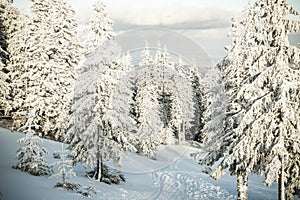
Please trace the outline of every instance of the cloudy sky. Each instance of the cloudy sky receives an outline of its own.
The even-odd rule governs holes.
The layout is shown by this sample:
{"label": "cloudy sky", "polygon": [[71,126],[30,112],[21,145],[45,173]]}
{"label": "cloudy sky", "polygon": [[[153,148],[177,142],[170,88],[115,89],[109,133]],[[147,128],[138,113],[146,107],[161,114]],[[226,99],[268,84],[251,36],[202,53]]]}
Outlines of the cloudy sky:
{"label": "cloudy sky", "polygon": [[[230,43],[230,38],[226,37],[230,29],[230,20],[233,16],[237,16],[241,15],[241,11],[247,6],[248,0],[184,0],[186,1],[178,0],[102,0],[108,7],[110,17],[114,22],[114,27],[117,32],[122,32],[138,28],[151,27],[159,27],[173,30],[191,39],[204,49],[213,60],[217,60],[225,54],[224,47]],[[83,24],[87,23],[93,4],[96,0],[68,0],[78,15],[79,24]],[[15,4],[19,7],[25,9],[29,7],[30,1],[28,0],[14,0]],[[289,0],[289,3],[295,7],[300,12],[300,0]]]}

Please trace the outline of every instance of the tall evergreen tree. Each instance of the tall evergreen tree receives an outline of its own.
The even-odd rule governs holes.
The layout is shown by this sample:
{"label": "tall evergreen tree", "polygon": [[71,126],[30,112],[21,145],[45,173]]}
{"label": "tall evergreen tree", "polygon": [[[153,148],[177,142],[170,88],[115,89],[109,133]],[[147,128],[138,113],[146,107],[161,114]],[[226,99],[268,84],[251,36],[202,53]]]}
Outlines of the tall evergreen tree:
{"label": "tall evergreen tree", "polygon": [[112,88],[111,89],[112,91],[110,96],[109,103],[106,109],[106,113],[103,117],[103,119],[109,122],[114,140],[121,144],[122,148],[127,151],[137,151],[132,144],[134,143],[135,139],[133,136],[132,132],[136,131],[136,125],[135,116],[131,113],[132,105],[134,104],[133,99],[133,93],[132,88],[134,87],[131,81],[130,73],[132,73],[133,69],[131,54],[127,53],[122,56],[117,61],[117,65],[113,69],[109,71],[110,76],[112,76],[115,81],[111,83]]}
{"label": "tall evergreen tree", "polygon": [[161,46],[160,42],[158,42],[157,47],[156,55],[155,55],[152,75],[154,78],[155,83],[158,87],[157,86],[159,96],[159,100],[161,113],[161,117],[165,128],[169,126],[168,125],[171,119],[171,96],[170,89],[171,81],[168,76],[168,72],[170,72],[173,65],[174,65],[169,59],[169,55],[166,48],[162,49]]}
{"label": "tall evergreen tree", "polygon": [[19,14],[18,10],[12,5],[12,1],[10,0],[4,0],[0,2],[0,88],[1,92],[0,93],[0,108],[1,114],[5,114],[9,111],[11,110],[9,100],[10,93],[9,90],[9,83],[8,68],[10,57],[10,52],[9,45],[12,35],[15,31],[15,27],[17,23],[17,18]]}
{"label": "tall evergreen tree", "polygon": [[170,87],[171,98],[170,96],[171,104],[171,111],[170,122],[169,127],[172,128],[179,142],[179,143],[183,143],[186,139],[191,137],[192,133],[191,134],[194,119],[195,115],[195,103],[193,97],[193,90],[189,82],[186,77],[181,76],[176,72],[173,74],[170,73],[171,76],[167,78],[172,81],[172,85]]}
{"label": "tall evergreen tree", "polygon": [[[124,96],[127,90],[120,91],[121,84],[120,82],[124,76],[132,67],[129,55],[124,56],[120,56],[120,50],[112,36],[112,23],[105,23],[111,21],[102,13],[106,13],[104,5],[99,2],[95,2],[89,29],[91,32],[85,42],[87,48],[85,54],[85,58],[83,64],[78,71],[74,95],[74,103],[72,107],[72,115],[70,123],[69,135],[73,138],[70,146],[74,162],[83,162],[87,168],[96,166],[96,176],[97,180],[102,180],[103,170],[103,159],[111,160],[116,165],[120,164],[121,158],[121,150],[126,149],[134,149],[128,139],[131,127],[130,120],[125,120],[126,114],[130,112],[129,107],[122,107],[124,99],[117,95],[118,93]],[[97,42],[98,46],[94,46]],[[102,18],[97,17],[102,16]]]}
{"label": "tall evergreen tree", "polygon": [[198,142],[204,142],[204,138],[205,136],[203,132],[204,124],[204,120],[205,102],[204,95],[206,87],[205,88],[204,82],[198,71],[195,67],[196,66],[190,66],[189,74],[187,76],[189,82],[190,82],[192,90],[193,95],[192,96],[194,104],[195,113],[192,122],[191,132],[194,134],[191,134],[190,139],[192,139]]}
{"label": "tall evergreen tree", "polygon": [[[148,67],[139,70],[139,74],[137,82],[137,94],[136,98],[137,112],[138,128],[137,133],[139,140],[137,146],[138,153],[154,159],[155,157],[156,146],[160,144],[160,134],[163,128],[163,122],[162,122],[159,110],[160,110],[158,99],[157,85],[154,84],[149,81],[151,79]],[[142,61],[142,63],[146,63],[146,61]]]}
{"label": "tall evergreen tree", "polygon": [[203,97],[204,101],[201,102],[205,105],[205,109],[203,113],[204,126],[203,129],[204,145],[211,149],[212,149],[214,145],[218,145],[219,140],[222,136],[224,132],[223,125],[224,119],[226,115],[227,97],[225,93],[223,80],[222,80],[220,72],[216,67],[206,73],[205,78],[206,87],[204,96]]}
{"label": "tall evergreen tree", "polygon": [[223,138],[223,143],[220,148],[222,150],[209,154],[208,157],[217,155],[218,159],[223,156],[219,165],[213,175],[217,178],[224,173],[225,169],[229,166],[232,174],[238,175],[238,181],[239,199],[247,199],[247,173],[252,172],[260,175],[265,173],[266,178],[265,182],[269,185],[273,182],[278,182],[279,188],[279,199],[284,199],[286,195],[284,193],[285,187],[291,186],[296,188],[298,181],[294,174],[300,173],[298,167],[291,173],[290,166],[296,166],[299,149],[299,128],[297,124],[299,114],[297,106],[299,99],[294,98],[298,91],[299,85],[299,50],[295,47],[290,46],[288,40],[288,33],[299,30],[300,26],[298,21],[294,21],[284,18],[289,14],[299,14],[284,0],[277,1],[261,0],[257,0],[253,5],[249,5],[244,19],[241,24],[243,34],[239,42],[241,44],[237,59],[241,62],[236,69],[235,77],[241,78],[242,85],[238,86],[235,92],[235,98],[229,98],[229,102],[236,105],[237,111],[234,113],[240,113],[238,118],[235,118],[234,122]]}
{"label": "tall evergreen tree", "polygon": [[155,82],[154,77],[156,74],[152,72],[155,68],[153,58],[150,53],[147,42],[142,54],[142,59],[139,65],[139,69],[137,70],[136,85],[137,90],[135,99],[136,103],[137,127],[137,135],[139,138],[137,146],[138,153],[151,158],[154,159],[155,157],[156,146],[160,143],[160,134],[163,128],[163,122],[162,122],[159,110],[158,93],[158,88]]}
{"label": "tall evergreen tree", "polygon": [[[36,115],[36,119],[41,126],[41,135],[48,135],[53,138],[60,139],[65,134],[72,94],[74,78],[74,69],[80,59],[80,47],[76,32],[77,24],[75,18],[74,11],[63,1],[50,0],[44,1],[34,0],[31,9],[33,14],[30,22],[26,24],[27,28],[25,33],[26,53],[28,57],[23,64],[25,68],[25,73],[20,76],[12,76],[12,82],[16,84],[12,88],[18,88],[18,81],[16,78],[22,79],[26,85],[24,86],[25,92],[22,103],[20,103],[21,107],[14,109],[13,118],[16,118],[19,112],[30,110],[32,106],[37,110]],[[13,67],[12,70],[19,70]],[[25,122],[22,120],[21,125]]]}
{"label": "tall evergreen tree", "polygon": [[9,111],[11,113],[13,120],[13,127],[17,128],[24,124],[27,111],[24,105],[27,93],[28,83],[28,64],[30,63],[31,55],[29,50],[31,45],[29,43],[30,39],[29,30],[33,23],[29,16],[24,14],[20,14],[17,19],[19,22],[16,27],[16,31],[12,35],[9,41],[10,62],[8,64],[9,76],[10,82],[11,80],[10,87],[10,93],[11,99],[9,99],[10,105],[11,105]]}
{"label": "tall evergreen tree", "polygon": [[[147,155],[153,158],[155,153],[156,146],[161,143],[163,144],[174,143],[176,137],[179,142],[184,142],[186,137],[189,133],[191,126],[192,119],[194,115],[194,111],[192,95],[192,89],[189,84],[188,80],[175,70],[174,65],[169,59],[169,55],[166,48],[162,51],[160,47],[160,43],[158,43],[158,47],[156,53],[155,58],[153,59],[147,46],[147,43],[142,55],[142,59],[139,70],[137,70],[137,93],[136,97],[138,129],[138,133],[143,135],[140,139],[138,146],[138,152],[147,152],[143,155]],[[144,130],[149,129],[148,132]]]}

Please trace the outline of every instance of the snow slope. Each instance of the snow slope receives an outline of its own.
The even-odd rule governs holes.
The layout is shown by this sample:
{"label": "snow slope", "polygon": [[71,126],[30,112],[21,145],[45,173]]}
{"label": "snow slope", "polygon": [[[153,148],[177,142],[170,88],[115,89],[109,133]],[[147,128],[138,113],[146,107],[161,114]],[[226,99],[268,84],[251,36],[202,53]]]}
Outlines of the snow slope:
{"label": "snow slope", "polygon": [[[93,184],[97,191],[97,194],[92,194],[92,199],[156,199],[160,200],[175,199],[236,199],[236,178],[226,175],[217,181],[213,180],[206,174],[202,172],[202,167],[194,160],[190,159],[189,154],[198,150],[191,147],[185,146],[167,145],[169,146],[160,146],[157,155],[157,160],[153,160],[134,154],[129,154],[124,156],[122,167],[118,169],[124,172],[127,181],[117,185],[108,185],[103,183],[95,182]],[[61,181],[58,179],[49,179],[46,177],[35,177],[10,167],[16,162],[16,151],[19,145],[15,142],[23,135],[0,127],[0,200],[16,200],[20,199],[25,200],[76,199],[86,199],[88,198],[74,192],[53,188],[56,182]],[[262,184],[263,178],[255,176],[250,176],[249,185],[249,199],[253,199],[257,200],[264,199],[277,199],[277,184],[271,187],[267,187]],[[46,147],[49,153],[46,157],[50,164],[57,161],[52,155],[54,151],[60,150],[61,146],[59,143],[48,140],[43,140],[42,146]],[[90,185],[88,179],[84,176],[86,170],[80,166],[76,166],[74,170],[78,175],[69,181],[75,183],[80,183],[82,187]]]}

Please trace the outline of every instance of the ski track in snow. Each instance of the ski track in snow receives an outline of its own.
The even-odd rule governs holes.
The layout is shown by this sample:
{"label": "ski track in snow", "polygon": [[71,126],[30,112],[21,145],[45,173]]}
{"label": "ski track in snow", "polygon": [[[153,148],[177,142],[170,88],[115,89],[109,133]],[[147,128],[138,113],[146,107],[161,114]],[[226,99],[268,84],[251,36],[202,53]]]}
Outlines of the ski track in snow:
{"label": "ski track in snow", "polygon": [[[123,189],[125,188],[121,188],[117,191],[113,192],[109,190],[103,191],[98,191],[99,194],[101,194],[101,197],[100,197],[97,195],[95,199],[112,200],[139,200],[146,199],[144,200],[148,199],[144,197],[150,196],[149,195],[149,193],[141,194],[143,193],[139,192]],[[92,195],[92,199],[94,199],[93,197]]]}
{"label": "ski track in snow", "polygon": [[165,170],[163,171],[157,171],[152,173],[152,176],[154,187],[156,190],[154,193],[148,192],[143,193],[135,191],[122,188],[115,189],[115,191],[107,190],[101,190],[97,193],[102,195],[100,199],[119,200],[143,200],[141,199],[150,200],[214,200],[227,200],[236,199],[236,197],[232,195],[228,192],[198,177],[197,174],[191,174],[187,172],[181,171],[175,171]]}
{"label": "ski track in snow", "polygon": [[213,185],[202,179],[195,174],[189,173],[185,171],[181,171],[178,166],[180,158],[173,162],[170,166],[170,170],[158,171],[153,173],[152,176],[154,182],[154,186],[159,189],[157,191],[152,198],[154,200],[181,200],[183,199],[187,200],[191,199],[192,200],[206,200],[220,199],[225,200],[236,199],[236,197],[232,195],[228,192],[224,190],[217,186]]}
{"label": "ski track in snow", "polygon": [[191,199],[192,200],[198,200],[196,199],[207,200],[220,199],[224,200],[235,199],[235,197],[226,191],[217,186],[215,186],[203,180],[196,175],[190,174],[186,172],[172,171],[159,171],[154,173],[153,174],[153,178],[155,187],[158,188],[157,193],[153,194],[152,199],[159,200],[179,200],[183,199],[187,200]]}

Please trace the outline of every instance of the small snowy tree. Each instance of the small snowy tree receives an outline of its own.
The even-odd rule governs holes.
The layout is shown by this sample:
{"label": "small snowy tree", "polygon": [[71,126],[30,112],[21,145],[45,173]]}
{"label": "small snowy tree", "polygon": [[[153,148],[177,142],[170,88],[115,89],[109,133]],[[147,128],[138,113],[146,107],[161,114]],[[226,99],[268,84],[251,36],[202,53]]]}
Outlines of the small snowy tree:
{"label": "small snowy tree", "polygon": [[161,144],[167,145],[170,144],[175,144],[176,141],[174,131],[173,129],[169,127],[165,127],[161,132],[160,136],[161,138]]}
{"label": "small snowy tree", "polygon": [[75,190],[79,189],[80,186],[81,185],[68,182],[68,178],[69,179],[74,176],[76,176],[76,174],[73,170],[72,160],[67,160],[66,157],[68,151],[64,149],[64,146],[62,142],[61,146],[60,157],[61,160],[55,163],[54,164],[54,165],[58,165],[58,172],[49,177],[50,178],[61,178],[62,180],[62,181],[57,183],[54,187],[61,187],[68,190]]}
{"label": "small snowy tree", "polygon": [[98,193],[96,192],[98,192],[94,186],[94,184],[95,180],[94,180],[88,176],[89,181],[89,185],[88,186],[84,186],[84,190],[82,191],[78,191],[78,193],[82,194],[82,195],[87,197],[90,198],[91,198],[91,193],[96,194]]}
{"label": "small snowy tree", "polygon": [[42,156],[47,153],[46,149],[39,146],[40,141],[41,143],[41,138],[34,133],[36,132],[33,130],[39,126],[34,124],[33,125],[33,121],[35,116],[35,111],[31,111],[28,115],[28,119],[26,123],[23,127],[20,128],[26,135],[22,138],[17,141],[18,143],[23,144],[23,146],[17,150],[17,162],[13,167],[13,168],[18,169],[22,171],[27,172],[33,175],[38,176],[50,175],[53,173],[52,168],[48,163],[46,159]]}

